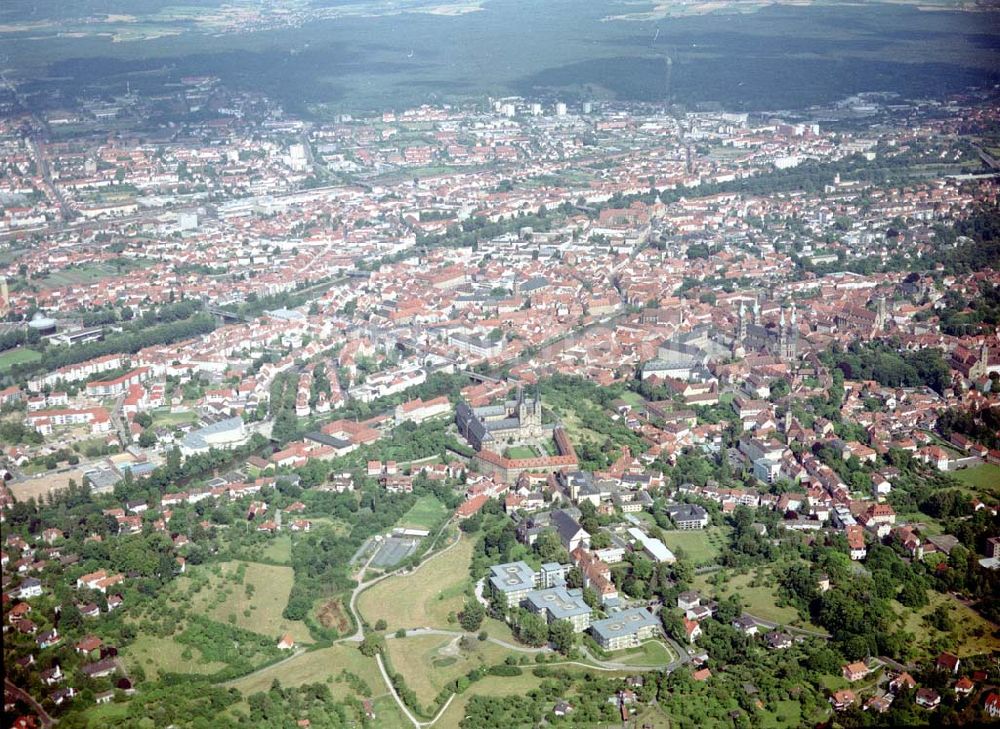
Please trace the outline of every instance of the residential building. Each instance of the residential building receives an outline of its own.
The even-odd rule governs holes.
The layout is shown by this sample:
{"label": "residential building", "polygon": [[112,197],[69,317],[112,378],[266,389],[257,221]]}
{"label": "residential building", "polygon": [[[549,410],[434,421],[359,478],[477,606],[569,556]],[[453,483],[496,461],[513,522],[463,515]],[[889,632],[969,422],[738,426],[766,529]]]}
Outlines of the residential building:
{"label": "residential building", "polygon": [[655,636],[659,629],[659,620],[646,608],[631,608],[613,614],[608,618],[592,622],[590,627],[591,633],[600,646],[605,650],[618,650],[637,646],[643,641]]}

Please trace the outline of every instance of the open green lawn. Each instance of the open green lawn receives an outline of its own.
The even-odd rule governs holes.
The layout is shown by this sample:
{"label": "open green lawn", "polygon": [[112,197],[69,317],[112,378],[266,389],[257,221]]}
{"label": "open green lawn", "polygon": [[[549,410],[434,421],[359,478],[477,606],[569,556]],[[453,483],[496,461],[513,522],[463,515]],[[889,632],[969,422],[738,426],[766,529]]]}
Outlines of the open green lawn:
{"label": "open green lawn", "polygon": [[637,649],[611,653],[608,660],[638,666],[662,666],[672,661],[675,657],[673,650],[659,641],[651,640],[645,642]]}
{"label": "open green lawn", "polygon": [[399,520],[398,526],[419,529],[429,529],[438,523],[447,511],[446,507],[433,495],[428,494],[420,497],[410,510]]}
{"label": "open green lawn", "polygon": [[534,448],[527,446],[513,446],[505,450],[506,457],[513,459],[526,459],[535,458],[539,456],[538,452]]}
{"label": "open green lawn", "polygon": [[412,724],[405,718],[394,699],[389,693],[374,700],[374,707],[375,716],[374,725],[382,729],[412,729]]}
{"label": "open green lawn", "polygon": [[[239,627],[278,639],[283,634],[290,633],[297,642],[311,641],[309,631],[303,622],[287,620],[281,616],[287,603],[294,579],[292,567],[270,565],[253,562],[220,562],[221,574],[217,576],[206,568],[199,573],[209,576],[207,584],[199,590],[191,592],[196,584],[192,579],[183,577],[178,582],[178,587],[189,601],[192,609],[222,623],[228,623],[232,617]],[[243,584],[237,584],[236,578],[238,567],[242,564],[246,566]]]}
{"label": "open green lawn", "polygon": [[379,619],[386,620],[390,632],[400,628],[433,627],[445,629],[456,629],[447,620],[449,613],[460,611],[465,601],[464,590],[472,583],[468,572],[473,548],[472,539],[464,536],[460,543],[451,549],[444,555],[431,560],[412,573],[383,580],[361,594],[356,605],[362,616],[372,625]]}
{"label": "open green lawn", "polygon": [[[93,263],[59,270],[50,273],[40,280],[42,286],[46,288],[54,288],[73,285],[93,283],[102,279],[117,275],[118,271],[115,266],[105,263]],[[126,271],[135,267],[132,263],[123,259],[122,271]]]}
{"label": "open green lawn", "polygon": [[[434,725],[434,729],[457,729],[465,715],[466,708],[473,696],[503,697],[524,694],[538,686],[540,680],[531,673],[534,664],[521,666],[523,672],[521,676],[507,677],[487,676],[475,683],[463,694],[456,695],[448,708]],[[641,727],[647,724],[657,729],[666,729],[678,726],[671,723],[664,713],[657,707],[641,707],[636,726]],[[571,665],[559,667],[579,678],[588,670]],[[605,677],[615,676],[624,677],[627,673],[616,673],[600,672]]]}
{"label": "open green lawn", "polygon": [[[950,595],[928,590],[929,605],[917,611],[905,608],[896,601],[891,602],[895,611],[903,617],[903,628],[916,636],[915,647],[928,656],[935,651],[930,649],[931,642],[935,641],[943,635],[953,640],[952,649],[961,657],[1000,651],[1000,638],[994,637],[993,632],[999,629],[972,609],[959,602]],[[955,628],[944,635],[923,621],[923,616],[932,612],[940,605],[947,606]]]}
{"label": "open green lawn", "polygon": [[314,517],[310,516],[309,520],[313,523],[314,527],[322,525],[328,526],[336,536],[345,536],[350,533],[351,527],[348,523],[340,519],[329,517]]}
{"label": "open green lawn", "polygon": [[477,695],[494,697],[503,696],[522,695],[537,687],[540,680],[531,673],[531,666],[524,666],[524,675],[511,677],[488,676],[475,683],[472,687],[463,694],[457,695],[435,725],[435,729],[458,729],[461,721],[465,715],[465,710],[472,697]]}
{"label": "open green lawn", "polygon": [[292,537],[290,533],[285,533],[278,536],[268,542],[261,554],[261,558],[267,561],[285,565],[290,565],[291,561],[291,543]]}
{"label": "open green lawn", "polygon": [[[275,536],[249,544],[242,544],[234,547],[233,554],[240,560],[249,563],[260,562],[281,565],[290,565],[292,541],[297,537],[289,531]],[[225,540],[227,536],[233,533],[223,533],[221,538]],[[286,521],[290,515],[285,515]]]}
{"label": "open green lawn", "polygon": [[177,412],[173,412],[168,408],[161,408],[152,411],[153,427],[163,426],[168,427],[189,423],[195,423],[199,420],[196,412],[188,410]]}
{"label": "open green lawn", "polygon": [[719,587],[710,584],[708,580],[719,573],[697,576],[693,582],[693,586],[704,594],[719,599],[727,597],[735,592],[740,595],[747,612],[761,619],[784,624],[800,626],[809,629],[819,629],[801,621],[796,610],[791,607],[780,607],[776,604],[777,600],[776,586],[772,584],[769,571],[762,571],[758,586],[751,587],[750,583],[754,581],[754,573],[749,573],[732,576],[729,581]]}
{"label": "open green lawn", "polygon": [[33,362],[40,360],[42,355],[35,350],[22,347],[18,347],[0,353],[0,371],[6,371],[15,365]]}
{"label": "open green lawn", "polygon": [[559,416],[569,436],[572,443],[579,444],[586,442],[597,443],[603,443],[606,438],[599,433],[584,426],[579,416],[572,410],[566,409],[559,412]]}
{"label": "open green lawn", "polygon": [[639,393],[629,390],[627,390],[622,394],[621,399],[634,407],[632,408],[640,408],[646,405],[646,400]]}
{"label": "open green lawn", "polygon": [[325,648],[306,652],[290,660],[234,681],[230,685],[239,690],[245,697],[260,691],[267,691],[276,677],[285,687],[293,687],[309,683],[327,683],[335,697],[340,699],[355,695],[361,698],[349,681],[342,679],[342,671],[353,673],[367,685],[373,698],[387,693],[387,688],[379,673],[375,660],[361,655],[356,643],[342,643]]}
{"label": "open green lawn", "polygon": [[393,669],[405,678],[407,686],[415,692],[421,704],[429,704],[450,681],[466,674],[478,666],[502,663],[511,652],[490,642],[481,642],[473,638],[470,651],[460,648],[460,638],[436,635],[409,636],[403,639],[394,638],[387,640],[387,653]]}
{"label": "open green lawn", "polygon": [[89,707],[86,712],[86,716],[91,723],[96,726],[113,726],[118,724],[126,718],[129,706],[128,702],[117,703],[113,702],[108,704],[93,705]]}
{"label": "open green lawn", "polygon": [[762,715],[761,726],[767,728],[790,727],[799,726],[801,717],[801,707],[798,701],[790,700],[776,701],[773,710],[764,712]]}
{"label": "open green lawn", "polygon": [[204,661],[197,649],[192,649],[192,656],[185,658],[184,653],[187,647],[169,637],[162,638],[151,635],[142,635],[125,649],[124,658],[126,665],[131,667],[140,666],[151,680],[156,678],[161,673],[213,674],[226,667],[225,663]]}
{"label": "open green lawn", "polygon": [[663,538],[664,543],[674,552],[681,550],[697,565],[705,564],[714,562],[724,547],[727,529],[722,527],[713,527],[702,530],[678,530],[665,532]]}
{"label": "open green lawn", "polygon": [[944,530],[939,521],[919,511],[909,512],[897,513],[897,521],[903,523],[911,524],[918,528],[922,535],[935,536],[943,534]]}
{"label": "open green lawn", "polygon": [[976,467],[959,470],[950,474],[964,484],[983,494],[989,494],[995,496],[1000,496],[1000,466],[992,464],[983,464]]}
{"label": "open green lawn", "polygon": [[852,685],[846,679],[838,675],[823,674],[819,676],[818,681],[824,688],[830,691],[834,691],[846,688]]}
{"label": "open green lawn", "polygon": [[671,729],[679,725],[671,721],[668,715],[662,710],[660,706],[654,704],[644,707],[639,705],[637,714],[633,715],[630,726],[643,727],[650,727],[650,729]]}

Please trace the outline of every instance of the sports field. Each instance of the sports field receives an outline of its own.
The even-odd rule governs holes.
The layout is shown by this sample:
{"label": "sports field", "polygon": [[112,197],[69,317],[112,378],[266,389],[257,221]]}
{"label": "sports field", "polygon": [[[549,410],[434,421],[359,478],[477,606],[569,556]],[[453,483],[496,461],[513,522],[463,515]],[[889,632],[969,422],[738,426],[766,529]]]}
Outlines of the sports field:
{"label": "sports field", "polygon": [[420,497],[417,501],[398,522],[398,526],[419,529],[429,529],[436,525],[447,512],[445,505],[432,495],[428,494]]}
{"label": "sports field", "polygon": [[420,540],[413,538],[403,538],[389,537],[383,541],[371,563],[372,567],[379,569],[391,568],[398,564],[415,552]]}
{"label": "sports field", "polygon": [[35,350],[22,347],[17,347],[0,353],[0,372],[6,371],[15,365],[38,361],[43,356]]}
{"label": "sports field", "polygon": [[[470,582],[468,567],[471,560],[473,546],[471,538],[466,537],[444,555],[432,559],[411,574],[392,577],[377,584],[360,595],[357,604],[358,610],[371,625],[383,618],[391,632],[399,628],[434,627],[445,629],[456,629],[447,622],[448,613],[460,611],[464,602],[463,592]],[[399,598],[403,595],[407,596],[405,600]]]}

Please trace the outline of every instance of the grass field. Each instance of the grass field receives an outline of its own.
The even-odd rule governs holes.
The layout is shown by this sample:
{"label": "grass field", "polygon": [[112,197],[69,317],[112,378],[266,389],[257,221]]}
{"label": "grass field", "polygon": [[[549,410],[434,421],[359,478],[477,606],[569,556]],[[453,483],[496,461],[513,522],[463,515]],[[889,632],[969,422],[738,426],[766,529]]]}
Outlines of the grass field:
{"label": "grass field", "polygon": [[[47,288],[93,283],[118,274],[115,267],[107,264],[95,263],[60,270],[50,273],[41,280],[43,286]],[[122,270],[128,270],[132,266],[123,266]]]}
{"label": "grass field", "polygon": [[636,666],[659,666],[667,664],[675,658],[672,650],[659,641],[651,640],[644,643],[636,650],[624,651],[620,653],[611,653],[609,660]]}
{"label": "grass field", "polygon": [[291,559],[291,535],[287,533],[279,536],[269,541],[262,552],[262,558],[270,562],[281,564],[290,565]]}
{"label": "grass field", "polygon": [[538,686],[539,679],[530,673],[531,667],[525,667],[523,676],[507,677],[488,676],[475,683],[473,687],[464,693],[455,697],[452,702],[435,725],[435,729],[458,729],[461,721],[465,715],[465,710],[472,697],[477,695],[494,697],[501,696],[522,695]]}
{"label": "grass field", "polygon": [[632,720],[632,725],[639,727],[650,727],[650,729],[671,729],[676,726],[658,705],[653,705],[645,707],[638,707],[638,713],[633,716]]}
{"label": "grass field", "polygon": [[907,609],[894,600],[891,604],[896,612],[904,616],[903,628],[916,636],[915,644],[918,650],[929,655],[931,642],[940,638],[943,634],[923,621],[923,616],[931,613],[940,605],[945,605],[949,610],[955,628],[946,635],[954,641],[953,650],[961,657],[1000,651],[1000,638],[994,637],[993,633],[997,628],[973,610],[959,602],[951,596],[928,590],[929,605],[918,611]]}
{"label": "grass field", "polygon": [[834,691],[846,688],[851,684],[841,676],[837,676],[829,674],[822,674],[816,679],[820,686],[829,691]]}
{"label": "grass field", "polygon": [[[310,635],[305,623],[283,619],[282,613],[287,603],[294,579],[293,568],[252,562],[226,562],[220,564],[222,572],[220,577],[205,571],[209,575],[208,585],[190,596],[191,609],[226,624],[235,615],[235,626],[277,638],[286,633],[290,633],[296,641],[310,641]],[[247,566],[243,584],[236,584],[236,574],[239,564]],[[189,595],[191,581],[182,577],[177,586]],[[252,585],[252,595],[248,593]]]}
{"label": "grass field", "polygon": [[162,426],[169,427],[189,423],[195,423],[199,420],[197,414],[193,411],[171,412],[169,408],[164,408],[151,411],[153,419],[153,427]]}
{"label": "grass field", "polygon": [[985,464],[972,468],[963,469],[950,474],[957,480],[981,493],[986,493],[996,496],[1000,496],[1000,466],[992,464]]}
{"label": "grass field", "polygon": [[226,663],[216,662],[204,662],[198,651],[193,651],[193,657],[184,658],[185,646],[168,637],[162,638],[151,635],[142,635],[125,649],[125,663],[129,666],[141,666],[150,679],[154,679],[161,673],[169,673],[212,674],[226,667]]}
{"label": "grass field", "polygon": [[505,450],[506,457],[513,459],[526,459],[535,458],[539,456],[538,452],[534,448],[527,446],[513,446]]}
{"label": "grass field", "polygon": [[897,513],[897,521],[903,523],[910,524],[918,528],[922,535],[933,536],[944,534],[944,529],[939,521],[919,511],[907,512]]}
{"label": "grass field", "polygon": [[420,497],[410,510],[399,520],[398,526],[419,529],[429,529],[439,522],[448,510],[435,496],[429,494]]}
{"label": "grass field", "polygon": [[799,726],[801,722],[801,707],[799,701],[787,700],[775,702],[775,707],[773,711],[768,711],[762,714],[761,726],[768,728]]}
{"label": "grass field", "polygon": [[229,684],[246,696],[269,689],[275,677],[286,687],[293,687],[308,683],[322,682],[328,684],[332,692],[338,699],[358,695],[348,681],[337,680],[343,670],[353,673],[368,685],[374,698],[388,692],[374,659],[363,656],[354,642],[306,652],[286,662],[268,668],[235,681]]}
{"label": "grass field", "polygon": [[[473,638],[471,650],[462,650],[459,646],[459,639],[446,636],[425,635],[387,640],[387,652],[393,669],[404,677],[408,686],[416,693],[421,704],[430,703],[450,681],[464,675],[478,666],[502,663],[510,651],[489,642],[479,642]],[[478,692],[478,683],[471,691]]]}
{"label": "grass field", "polygon": [[827,706],[821,706],[810,715],[803,716],[801,702],[793,700],[778,700],[772,708],[767,708],[761,714],[761,726],[767,729],[774,729],[786,727],[805,726],[816,726],[827,720],[832,710]]}
{"label": "grass field", "polygon": [[40,360],[42,356],[40,353],[34,350],[22,347],[18,347],[0,353],[0,372],[8,370],[15,365],[33,362]]}
{"label": "grass field", "polygon": [[392,696],[388,694],[378,698],[374,702],[374,706],[375,718],[374,725],[382,729],[412,729],[412,724],[405,718]]}
{"label": "grass field", "polygon": [[86,712],[86,716],[91,723],[98,726],[111,726],[116,725],[123,721],[127,716],[129,706],[128,702],[118,703],[111,702],[106,704],[94,705],[88,708]]}
{"label": "grass field", "polygon": [[[725,598],[734,593],[740,594],[747,612],[759,618],[778,623],[793,625],[801,625],[797,611],[791,607],[779,607],[776,603],[777,599],[776,588],[770,581],[770,573],[763,573],[760,580],[763,584],[753,587],[749,586],[753,579],[753,573],[735,575],[726,583],[720,587],[710,584],[707,580],[714,575],[698,575],[693,582],[693,586],[704,593],[717,599]],[[814,625],[802,624],[802,627],[814,629]]]}
{"label": "grass field", "polygon": [[[431,627],[454,629],[447,621],[448,613],[460,611],[465,600],[463,593],[471,581],[468,572],[473,547],[471,538],[464,538],[444,556],[435,558],[411,574],[389,578],[368,589],[359,596],[357,606],[362,616],[372,625],[379,619],[385,619],[391,632],[399,628]],[[405,594],[406,600],[400,599]]]}
{"label": "grass field", "polygon": [[705,564],[714,562],[723,549],[727,530],[718,526],[703,530],[680,530],[664,532],[663,542],[674,552],[681,550],[697,565]]}
{"label": "grass field", "polygon": [[[260,562],[281,565],[290,565],[292,541],[294,537],[291,533],[285,533],[253,544],[241,545],[234,553],[236,560],[252,563]],[[226,533],[221,538],[226,539]]]}
{"label": "grass field", "polygon": [[632,408],[641,408],[645,406],[646,400],[639,393],[629,390],[627,390],[622,394],[621,399],[634,407]]}
{"label": "grass field", "polygon": [[584,442],[599,443],[603,443],[605,437],[583,425],[579,416],[572,410],[566,409],[558,414],[571,440],[575,444],[579,444]]}
{"label": "grass field", "polygon": [[348,523],[340,519],[329,517],[308,517],[314,526],[324,525],[330,527],[334,534],[338,536],[345,536],[350,533],[351,527]]}
{"label": "grass field", "polygon": [[[538,686],[540,680],[531,673],[532,665],[522,666],[522,676],[508,677],[486,676],[464,693],[456,696],[448,708],[434,725],[434,729],[457,729],[465,715],[466,708],[473,696],[503,697],[524,694]],[[672,726],[669,720],[661,710],[655,706],[646,708],[639,715],[640,721],[635,725],[641,727],[647,723],[656,729],[666,729]],[[566,670],[578,678],[587,671],[576,666],[564,666]],[[628,673],[608,673],[602,672],[601,676],[614,676],[625,677]]]}

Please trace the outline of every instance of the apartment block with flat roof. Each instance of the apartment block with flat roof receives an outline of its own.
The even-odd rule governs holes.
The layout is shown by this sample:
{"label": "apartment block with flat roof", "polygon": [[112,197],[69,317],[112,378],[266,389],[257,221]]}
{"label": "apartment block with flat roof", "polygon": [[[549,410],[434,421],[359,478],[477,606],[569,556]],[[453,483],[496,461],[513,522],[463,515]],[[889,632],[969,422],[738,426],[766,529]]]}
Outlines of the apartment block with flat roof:
{"label": "apartment block with flat roof", "polygon": [[591,633],[600,646],[606,650],[618,650],[637,646],[642,642],[655,636],[659,629],[659,623],[656,617],[646,608],[632,608],[615,613],[611,617],[593,622],[590,627]]}
{"label": "apartment block with flat roof", "polygon": [[524,606],[535,614],[545,615],[547,622],[551,623],[558,620],[568,620],[573,626],[574,632],[583,632],[591,625],[591,609],[584,600],[580,589],[570,589],[563,586],[529,592],[524,601]]}

